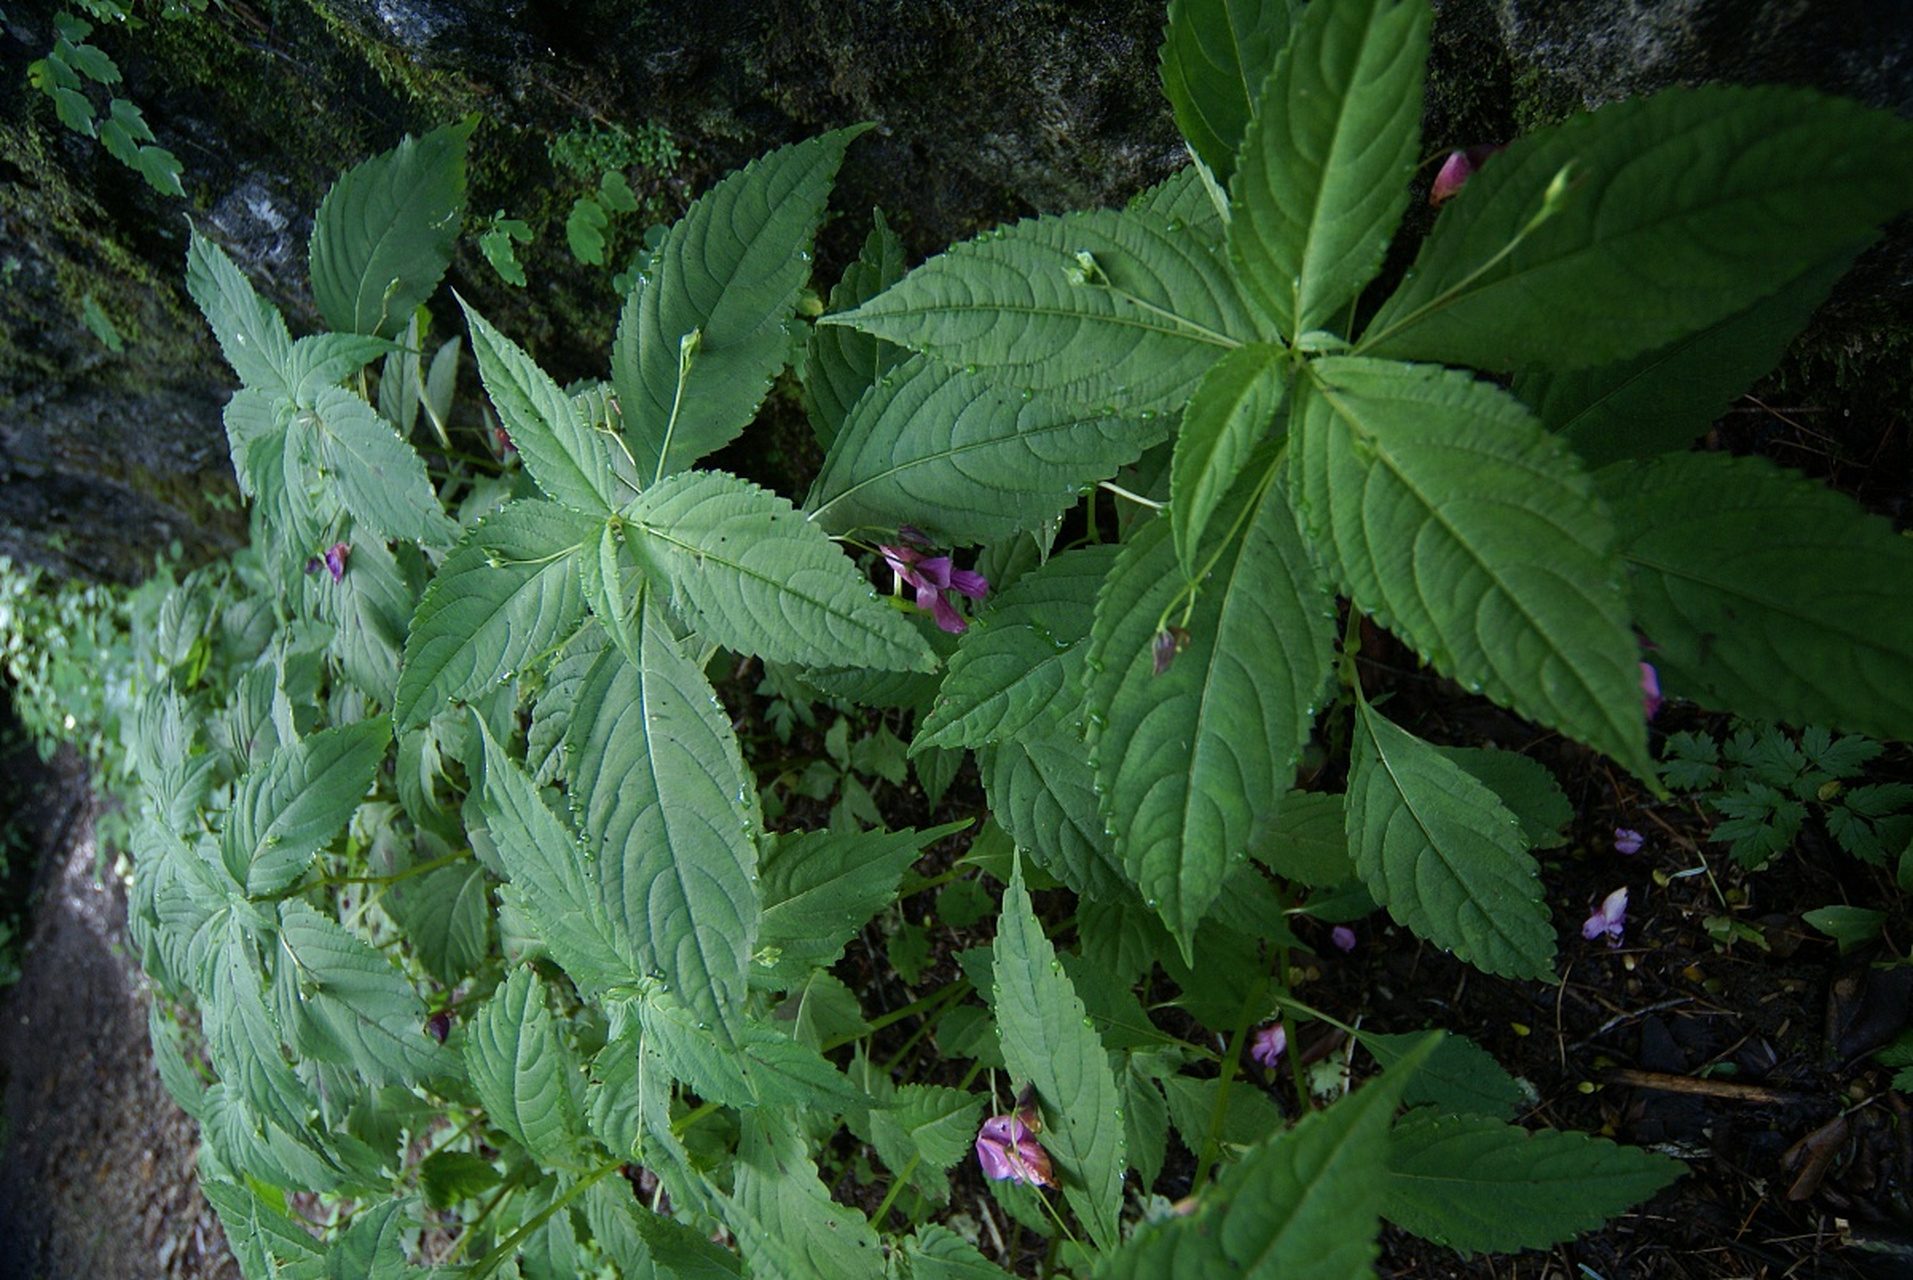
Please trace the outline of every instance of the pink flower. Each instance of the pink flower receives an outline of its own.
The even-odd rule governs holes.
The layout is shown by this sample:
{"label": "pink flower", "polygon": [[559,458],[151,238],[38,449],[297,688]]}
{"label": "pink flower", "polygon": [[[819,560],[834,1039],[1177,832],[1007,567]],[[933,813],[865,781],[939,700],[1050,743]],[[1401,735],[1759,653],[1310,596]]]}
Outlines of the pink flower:
{"label": "pink flower", "polygon": [[1025,1115],[1035,1118],[1033,1111],[994,1116],[985,1120],[975,1144],[975,1152],[982,1172],[991,1180],[1024,1183],[1035,1186],[1054,1186],[1049,1156],[1036,1138],[1034,1129],[1025,1122]]}
{"label": "pink flower", "polygon": [[1249,1054],[1251,1060],[1269,1070],[1273,1070],[1286,1049],[1286,1033],[1279,1020],[1260,1029],[1256,1032]]}
{"label": "pink flower", "polygon": [[1337,925],[1331,932],[1331,938],[1335,946],[1344,953],[1352,952],[1357,944],[1357,935],[1350,927]]}
{"label": "pink flower", "polygon": [[343,577],[350,548],[348,544],[336,543],[325,551],[323,555],[310,557],[304,565],[304,572],[309,575],[316,573],[322,565],[328,570],[335,584],[339,583]]}
{"label": "pink flower", "polygon": [[1458,194],[1464,184],[1482,165],[1488,157],[1503,148],[1495,145],[1480,144],[1466,149],[1451,152],[1440,169],[1431,187],[1430,205],[1439,206]]}
{"label": "pink flower", "polygon": [[1643,847],[1644,837],[1639,831],[1627,828],[1615,828],[1613,846],[1616,851],[1623,854],[1635,854]]}
{"label": "pink flower", "polygon": [[953,591],[974,600],[982,600],[988,592],[988,581],[974,571],[955,569],[949,556],[926,557],[921,546],[922,535],[907,525],[899,530],[903,545],[880,544],[878,548],[896,575],[899,589],[906,583],[915,590],[917,608],[931,613],[938,626],[946,632],[961,633],[968,626],[950,602],[948,593]]}
{"label": "pink flower", "polygon": [[1649,663],[1642,661],[1640,665],[1641,671],[1641,685],[1646,718],[1652,720],[1664,701],[1660,688],[1656,669]]}
{"label": "pink flower", "polygon": [[1625,927],[1628,891],[1625,886],[1609,894],[1600,906],[1588,917],[1583,926],[1583,937],[1590,942],[1606,935],[1610,947],[1618,947]]}

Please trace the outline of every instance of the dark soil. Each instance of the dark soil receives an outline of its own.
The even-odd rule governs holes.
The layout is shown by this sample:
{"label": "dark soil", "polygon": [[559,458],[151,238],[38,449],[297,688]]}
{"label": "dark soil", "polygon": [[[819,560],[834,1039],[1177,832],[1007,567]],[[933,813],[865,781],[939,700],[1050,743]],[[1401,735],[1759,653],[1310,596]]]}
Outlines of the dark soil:
{"label": "dark soil", "polygon": [[83,766],[66,750],[46,763],[0,724],[0,827],[24,830],[40,854],[38,867],[16,858],[14,875],[30,876],[32,915],[20,960],[23,979],[0,997],[0,1280],[140,1280],[238,1277],[216,1218],[193,1181],[197,1130],[159,1083],[149,1052],[146,997],[137,965],[124,949],[125,899],[117,880],[96,878],[95,804]]}

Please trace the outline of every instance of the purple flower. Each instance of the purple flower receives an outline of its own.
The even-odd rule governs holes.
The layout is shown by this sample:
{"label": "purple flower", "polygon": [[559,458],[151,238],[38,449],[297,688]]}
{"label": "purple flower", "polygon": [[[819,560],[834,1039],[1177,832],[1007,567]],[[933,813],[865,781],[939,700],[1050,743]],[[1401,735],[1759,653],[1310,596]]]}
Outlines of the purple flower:
{"label": "purple flower", "polygon": [[1657,671],[1650,663],[1643,661],[1640,663],[1641,673],[1641,685],[1646,718],[1652,720],[1664,701],[1659,685]]}
{"label": "purple flower", "polygon": [[931,613],[938,626],[946,632],[962,633],[967,625],[949,600],[948,593],[954,591],[973,600],[983,600],[990,585],[983,576],[972,571],[955,569],[949,556],[926,557],[920,546],[910,545],[921,541],[922,535],[906,525],[899,532],[903,545],[879,544],[879,549],[895,574],[900,587],[906,583],[915,590],[917,608]]}
{"label": "purple flower", "polygon": [[1489,156],[1504,148],[1495,145],[1480,144],[1466,149],[1451,152],[1440,169],[1432,185],[1429,203],[1437,207],[1457,195],[1468,179],[1479,169]]}
{"label": "purple flower", "polygon": [[1338,925],[1332,929],[1331,938],[1335,946],[1344,953],[1352,952],[1357,944],[1357,935],[1350,927]]}
{"label": "purple flower", "polygon": [[344,543],[336,543],[324,552],[324,563],[336,585],[342,580],[346,567],[346,561],[350,551],[349,545]]}
{"label": "purple flower", "polygon": [[1639,831],[1627,828],[1614,828],[1613,846],[1616,852],[1632,855],[1639,852],[1644,843],[1644,837]]}
{"label": "purple flower", "polygon": [[1286,1032],[1279,1021],[1259,1029],[1256,1033],[1249,1054],[1251,1060],[1269,1070],[1273,1070],[1286,1049]]}
{"label": "purple flower", "polygon": [[1628,891],[1625,886],[1609,894],[1600,906],[1588,917],[1583,926],[1583,937],[1590,941],[1606,936],[1611,947],[1618,947],[1625,927]]}
{"label": "purple flower", "polygon": [[1037,1186],[1054,1186],[1049,1156],[1037,1139],[1033,1128],[1025,1122],[1025,1115],[1034,1116],[1033,1112],[993,1116],[985,1120],[975,1144],[975,1149],[980,1168],[987,1178],[997,1181],[1010,1181]]}
{"label": "purple flower", "polygon": [[1190,640],[1190,633],[1180,626],[1170,625],[1157,635],[1152,644],[1153,674],[1159,676],[1166,672],[1173,661],[1187,646]]}

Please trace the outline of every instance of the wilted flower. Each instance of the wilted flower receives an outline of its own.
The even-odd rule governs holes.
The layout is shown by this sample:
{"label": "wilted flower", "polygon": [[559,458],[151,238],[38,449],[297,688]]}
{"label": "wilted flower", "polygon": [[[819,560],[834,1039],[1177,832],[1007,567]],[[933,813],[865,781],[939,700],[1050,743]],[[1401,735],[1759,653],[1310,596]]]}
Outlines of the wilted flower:
{"label": "wilted flower", "polygon": [[426,1028],[429,1034],[440,1044],[444,1044],[451,1028],[451,1016],[447,1011],[441,1010],[432,1014],[428,1020]]}
{"label": "wilted flower", "polygon": [[991,1116],[983,1124],[974,1147],[979,1165],[986,1177],[996,1181],[1010,1181],[1037,1186],[1054,1186],[1049,1156],[1037,1140],[1033,1126],[1025,1121],[1025,1115],[1034,1120],[1034,1111]]}
{"label": "wilted flower", "polygon": [[323,555],[310,557],[304,565],[304,572],[309,575],[316,573],[321,566],[327,569],[335,584],[342,580],[345,570],[347,557],[350,551],[349,544],[337,543],[325,551]]}
{"label": "wilted flower", "polygon": [[988,581],[974,571],[955,569],[949,556],[925,557],[923,535],[906,525],[899,530],[902,545],[880,544],[879,549],[897,577],[899,588],[906,583],[915,590],[917,608],[931,613],[938,626],[946,632],[961,633],[968,626],[950,602],[947,593],[954,591],[974,600],[982,600],[988,592]]}
{"label": "wilted flower", "polygon": [[1644,661],[1640,663],[1641,673],[1641,685],[1646,718],[1652,720],[1663,702],[1656,669],[1650,663]]}
{"label": "wilted flower", "polygon": [[1466,149],[1451,152],[1440,169],[1431,187],[1430,205],[1439,206],[1456,195],[1469,178],[1478,170],[1488,157],[1503,148],[1495,145],[1480,144]]}
{"label": "wilted flower", "polygon": [[1639,831],[1627,828],[1615,828],[1614,833],[1613,846],[1617,853],[1630,854],[1638,853],[1643,846],[1644,837]]}
{"label": "wilted flower", "polygon": [[1255,1034],[1249,1053],[1251,1060],[1269,1070],[1273,1070],[1286,1049],[1286,1033],[1281,1023],[1277,1021],[1259,1029]]}
{"label": "wilted flower", "polygon": [[1172,624],[1156,635],[1152,645],[1153,674],[1160,676],[1167,670],[1173,661],[1187,646],[1191,637],[1186,629]]}
{"label": "wilted flower", "polygon": [[1628,901],[1628,891],[1625,886],[1609,894],[1600,906],[1588,917],[1583,926],[1583,935],[1586,940],[1593,941],[1605,935],[1611,947],[1619,947],[1626,920],[1626,909]]}
{"label": "wilted flower", "polygon": [[1334,927],[1331,933],[1331,938],[1335,946],[1344,953],[1352,952],[1357,944],[1357,936],[1351,928],[1341,925]]}

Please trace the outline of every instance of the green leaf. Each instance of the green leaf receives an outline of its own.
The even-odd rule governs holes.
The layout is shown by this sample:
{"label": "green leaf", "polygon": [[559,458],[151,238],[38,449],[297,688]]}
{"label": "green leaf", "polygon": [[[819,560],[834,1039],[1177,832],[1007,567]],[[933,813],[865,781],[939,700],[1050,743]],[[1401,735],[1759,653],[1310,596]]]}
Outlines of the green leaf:
{"label": "green leaf", "polygon": [[1080,501],[1080,487],[1109,478],[1164,434],[1157,415],[1110,417],[1041,397],[1024,398],[994,382],[916,355],[889,372],[850,410],[806,501],[812,519],[833,532],[914,525],[935,543],[960,545],[1004,540],[1022,531],[1041,528]]}
{"label": "green leaf", "polygon": [[983,1256],[979,1250],[954,1232],[938,1224],[928,1224],[903,1241],[904,1256],[908,1258],[912,1280],[1003,1280],[1009,1274]]}
{"label": "green leaf", "polygon": [[471,1152],[441,1150],[433,1153],[420,1162],[418,1170],[419,1187],[427,1205],[434,1209],[443,1210],[484,1193],[500,1183],[501,1175],[490,1160]]}
{"label": "green leaf", "polygon": [[1513,1251],[1551,1246],[1599,1226],[1671,1184],[1685,1170],[1677,1160],[1580,1133],[1547,1130],[1531,1132],[1485,1117],[1443,1117],[1423,1109],[1404,1116],[1389,1137],[1384,1217],[1416,1235],[1464,1251]]}
{"label": "green leaf", "polygon": [[194,232],[188,249],[186,279],[188,290],[212,329],[225,358],[247,387],[281,396],[291,393],[288,378],[292,347],[291,338],[278,311],[257,295],[251,284],[218,245]]}
{"label": "green leaf", "polygon": [[297,898],[279,904],[280,938],[286,954],[296,967],[301,1015],[317,1028],[328,1052],[324,1059],[347,1065],[371,1084],[412,1083],[429,1076],[454,1074],[456,1059],[425,1034],[425,1007],[410,983],[380,952]]}
{"label": "green leaf", "polygon": [[246,1274],[278,1276],[286,1280],[318,1280],[323,1274],[324,1250],[301,1223],[268,1204],[252,1186],[207,1177],[200,1182],[202,1192],[218,1213],[237,1260]]}
{"label": "green leaf", "polygon": [[604,207],[592,196],[582,196],[574,201],[565,223],[566,240],[571,253],[579,262],[588,265],[602,265],[604,261],[604,232],[609,222]]}
{"label": "green leaf", "polygon": [[734,1170],[734,1193],[724,1201],[724,1216],[754,1277],[764,1280],[881,1280],[886,1275],[879,1238],[859,1210],[834,1201],[797,1135],[798,1126],[778,1113],[750,1112],[745,1114]]}
{"label": "green leaf", "polygon": [[1099,810],[1099,800],[1086,748],[1080,738],[1061,737],[1050,739],[1009,738],[978,751],[978,765],[994,817],[1036,864],[1077,893],[1099,901],[1115,901],[1133,895]]}
{"label": "green leaf", "polygon": [[1178,127],[1194,153],[1225,187],[1230,183],[1242,139],[1258,109],[1265,80],[1290,37],[1290,0],[1171,0],[1160,58],[1161,85],[1172,107]]}
{"label": "green leaf", "polygon": [[816,1109],[833,1115],[847,1107],[868,1105],[867,1099],[837,1068],[814,1049],[755,1022],[741,1023],[732,1046],[720,1044],[685,1005],[664,991],[653,989],[638,1005],[646,1051],[655,1053],[661,1066],[704,1099],[739,1108],[773,1106]]}
{"label": "green leaf", "polygon": [[1356,0],[1305,8],[1262,93],[1258,115],[1243,139],[1240,171],[1231,187],[1230,251],[1246,293],[1290,339],[1330,325],[1379,268],[1388,241],[1407,205],[1408,185],[1418,159],[1423,77],[1431,13],[1421,0]]}
{"label": "green leaf", "polygon": [[577,626],[585,604],[570,557],[597,531],[598,523],[553,503],[529,500],[515,503],[480,521],[442,565],[411,620],[392,716],[401,731],[426,722],[449,700],[469,698],[516,673],[564,639]]}
{"label": "green leaf", "polygon": [[899,1087],[888,1105],[871,1111],[872,1142],[885,1165],[899,1178],[907,1177],[937,1203],[949,1201],[949,1186],[943,1173],[973,1151],[984,1097],[958,1089],[925,1084],[907,1084]]}
{"label": "green leaf", "polygon": [[[259,1123],[269,1122],[293,1134],[304,1130],[312,1101],[286,1060],[281,1031],[264,1001],[262,972],[250,942],[229,917],[217,933],[206,937],[208,979],[198,986],[208,1053],[216,1074]],[[209,1089],[203,1100],[210,1106],[213,1090]]]}
{"label": "green leaf", "polygon": [[809,248],[845,149],[867,124],[825,134],[763,155],[701,196],[666,236],[646,277],[625,303],[612,356],[612,376],[640,477],[647,484],[684,468],[735,438],[749,422],[791,349],[787,326],[811,269]]}
{"label": "green leaf", "polygon": [[949,365],[973,366],[999,385],[1042,393],[1064,408],[1174,411],[1186,400],[1211,363],[1240,342],[1261,336],[1252,325],[1221,256],[1190,231],[1155,213],[1100,210],[1029,220],[987,233],[924,263],[895,286],[849,313],[824,318],[933,355]]}
{"label": "green leaf", "polygon": [[1040,1139],[1052,1157],[1061,1190],[1100,1248],[1112,1248],[1119,1242],[1125,1162],[1120,1097],[1102,1042],[1088,1024],[1085,1008],[1057,963],[1055,951],[1035,916],[1019,868],[1007,888],[994,947],[994,1006],[1005,1063],[1013,1078],[1033,1085],[1045,1119]]}
{"label": "green leaf", "polygon": [[[805,400],[811,424],[820,445],[829,450],[856,402],[908,353],[901,348],[845,326],[813,326],[804,378]],[[901,239],[891,230],[880,209],[872,211],[873,227],[857,260],[846,268],[840,282],[829,292],[828,311],[849,311],[895,284],[905,274],[905,256]]]}
{"label": "green leaf", "polygon": [[[1221,1084],[1217,1078],[1198,1079],[1173,1074],[1162,1079],[1168,1113],[1185,1146],[1193,1152],[1203,1152],[1216,1119],[1216,1106]],[[1237,1080],[1229,1092],[1220,1125],[1215,1128],[1215,1140],[1232,1147],[1249,1147],[1286,1127],[1282,1112],[1263,1091],[1244,1081]]]}
{"label": "green leaf", "polygon": [[1236,1274],[1292,1280],[1357,1280],[1371,1275],[1384,1192],[1390,1121],[1404,1082],[1418,1062],[1413,1055],[1402,1065],[1252,1149],[1203,1194],[1193,1213],[1140,1230],[1123,1249],[1104,1258],[1096,1273],[1098,1280],[1148,1280],[1155,1277]]}
{"label": "green leaf", "polygon": [[412,1228],[416,1202],[407,1197],[368,1205],[354,1215],[349,1225],[336,1239],[326,1256],[325,1280],[406,1280],[411,1269],[406,1261],[405,1234]]}
{"label": "green leaf", "polygon": [[629,541],[652,582],[669,585],[675,600],[686,605],[699,630],[711,640],[742,653],[818,666],[856,666],[895,670],[931,671],[936,660],[908,619],[882,602],[866,579],[820,528],[801,517],[784,497],[723,472],[701,471],[672,476],[646,490],[627,510]]}
{"label": "green leaf", "polygon": [[966,631],[944,677],[932,712],[921,722],[911,748],[913,753],[928,747],[979,747],[993,741],[1079,734],[1083,705],[1082,683],[1084,646],[1097,593],[1120,549],[1113,543],[1064,551],[1015,581],[990,607],[987,625]]}
{"label": "green leaf", "polygon": [[1851,263],[1854,254],[1835,254],[1748,308],[1660,348],[1610,364],[1568,372],[1524,371],[1513,380],[1512,390],[1593,469],[1618,461],[1686,450],[1745,391],[1774,368],[1788,346]]}
{"label": "green leaf", "polygon": [[1818,265],[1850,252],[1913,198],[1913,128],[1888,113],[1796,88],[1715,86],[1676,89],[1613,104],[1518,141],[1487,164],[1444,209],[1403,285],[1372,320],[1360,347],[1369,354],[1505,368],[1582,369],[1664,346],[1741,311]]}
{"label": "green leaf", "polygon": [[[383,355],[397,356],[394,343],[385,339],[353,334],[320,333],[299,339],[293,343],[286,371],[294,402],[301,408],[312,408],[321,389],[335,386],[358,372],[373,360]],[[379,390],[384,391],[385,381],[382,376]]]}
{"label": "green leaf", "polygon": [[816,831],[780,834],[762,859],[760,878],[763,912],[757,938],[761,956],[776,956],[769,964],[783,979],[798,980],[811,968],[833,965],[851,937],[894,899],[901,876],[929,845],[965,828],[967,821],[924,830],[853,832]]}
{"label": "green leaf", "polygon": [[254,896],[275,893],[300,879],[315,853],[330,843],[362,801],[390,741],[391,727],[383,716],[319,732],[274,752],[265,767],[247,774],[237,782],[221,840],[221,854],[228,872]]}
{"label": "green leaf", "polygon": [[1483,970],[1512,977],[1543,978],[1551,973],[1556,940],[1534,860],[1527,854],[1519,823],[1488,787],[1442,753],[1387,720],[1364,703],[1360,704],[1347,802],[1350,852],[1372,895],[1399,923]]}
{"label": "green leaf", "polygon": [[506,1132],[546,1165],[571,1168],[584,1127],[581,1118],[582,1071],[547,1007],[544,985],[533,968],[519,965],[468,1023],[464,1051],[467,1072],[491,1123]]}
{"label": "green leaf", "polygon": [[473,973],[490,954],[494,908],[490,895],[490,882],[484,869],[477,865],[452,865],[394,884],[381,901],[384,908],[403,929],[419,961],[432,976],[448,987],[454,987]]}
{"label": "green leaf", "polygon": [[625,503],[631,487],[620,483],[613,464],[613,439],[587,422],[572,401],[526,353],[494,329],[461,298],[472,339],[473,353],[484,385],[528,471],[541,490],[569,508],[594,515],[606,515]]}
{"label": "green leaf", "polygon": [[1905,677],[1913,658],[1913,544],[1844,496],[1761,459],[1695,452],[1606,468],[1595,477],[1615,513],[1637,623],[1648,638],[1664,690],[1761,719],[1833,726],[1882,738],[1913,738],[1913,686]]}
{"label": "green leaf", "polygon": [[[1401,1100],[1409,1107],[1427,1106],[1435,1113],[1486,1117],[1506,1121],[1528,1102],[1527,1090],[1474,1041],[1465,1036],[1447,1032],[1428,1055],[1404,1089]],[[1426,1033],[1385,1034],[1363,1031],[1358,1038],[1384,1070],[1390,1070],[1427,1039]]]}
{"label": "green leaf", "polygon": [[1311,363],[1290,419],[1296,500],[1312,538],[1358,607],[1411,643],[1433,667],[1502,704],[1604,751],[1644,778],[1651,775],[1639,683],[1638,652],[1622,599],[1612,523],[1574,459],[1512,397],[1463,373],[1370,360],[1329,357]]}
{"label": "green leaf", "polygon": [[170,150],[157,146],[140,146],[131,165],[152,188],[164,195],[184,197],[185,193],[179,176],[183,171],[183,164]]}
{"label": "green leaf", "polygon": [[1183,415],[1172,459],[1170,514],[1179,564],[1186,579],[1196,580],[1203,537],[1213,512],[1222,503],[1259,442],[1268,434],[1284,397],[1289,370],[1282,347],[1257,343],[1238,348],[1213,366],[1199,384]]}
{"label": "green leaf", "polygon": [[301,416],[314,433],[323,472],[356,522],[380,539],[412,540],[433,548],[449,547],[460,531],[443,513],[421,457],[363,398],[336,386],[319,387],[313,409]]}
{"label": "green leaf", "polygon": [[631,983],[639,976],[635,945],[613,929],[598,893],[596,878],[588,874],[583,845],[564,820],[550,810],[534,784],[496,742],[482,718],[474,714],[484,753],[484,819],[514,888],[554,958],[583,989],[599,991]]}
{"label": "green leaf", "polygon": [[633,664],[615,646],[603,649],[581,687],[567,738],[572,799],[596,862],[595,882],[613,938],[635,955],[639,973],[659,972],[697,1016],[722,1028],[741,1011],[749,959],[760,916],[755,835],[760,826],[753,780],[742,764],[735,736],[700,668],[679,647],[650,591],[635,627],[641,663]]}
{"label": "green leaf", "polygon": [[1184,589],[1169,520],[1155,520],[1132,536],[1099,598],[1088,658],[1092,757],[1105,816],[1128,874],[1189,956],[1195,932],[1229,871],[1256,841],[1288,786],[1329,679],[1336,631],[1334,602],[1303,543],[1281,486],[1249,475],[1217,522],[1247,526],[1222,546],[1187,619],[1187,648],[1159,675],[1153,663],[1159,624]]}
{"label": "green leaf", "polygon": [[1252,856],[1279,876],[1308,886],[1335,887],[1354,877],[1355,869],[1350,859],[1345,828],[1345,807],[1342,795],[1292,791],[1280,801],[1274,821],[1264,838],[1251,845]]}
{"label": "green leaf", "polygon": [[1567,843],[1562,831],[1575,817],[1574,808],[1546,765],[1515,752],[1489,748],[1444,747],[1440,751],[1489,788],[1520,824],[1522,840],[1529,848],[1552,848]]}
{"label": "green leaf", "polygon": [[328,327],[335,331],[393,337],[405,327],[417,307],[431,297],[452,258],[465,202],[465,147],[478,122],[475,114],[458,124],[436,129],[415,140],[408,136],[397,147],[349,169],[328,192],[316,214],[310,244],[310,272],[314,299]]}

